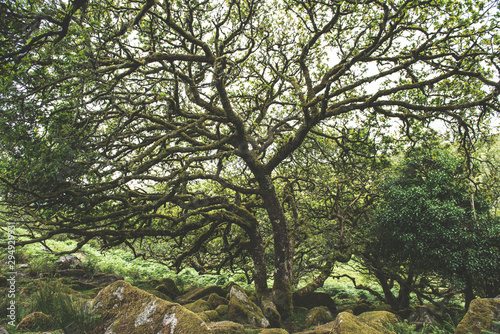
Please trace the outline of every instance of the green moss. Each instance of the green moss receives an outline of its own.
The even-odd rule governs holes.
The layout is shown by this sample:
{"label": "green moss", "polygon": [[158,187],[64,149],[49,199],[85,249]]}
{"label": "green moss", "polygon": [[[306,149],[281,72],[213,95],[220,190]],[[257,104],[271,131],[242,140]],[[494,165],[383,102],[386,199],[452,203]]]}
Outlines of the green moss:
{"label": "green moss", "polygon": [[368,321],[357,317],[350,313],[342,312],[337,317],[333,325],[333,333],[345,333],[368,334],[382,334],[386,333],[388,334],[393,333],[377,323]]}
{"label": "green moss", "polygon": [[306,324],[307,327],[320,325],[332,320],[332,315],[331,313],[326,306],[320,306],[314,308],[310,311],[308,313],[305,318]]}
{"label": "green moss", "polygon": [[195,313],[199,313],[211,310],[211,306],[210,305],[207,301],[200,299],[192,303],[184,305],[184,307],[191,311]]}
{"label": "green moss", "polygon": [[230,298],[228,312],[228,318],[229,320],[244,324],[249,324],[258,327],[264,328],[269,326],[269,322],[264,316],[261,309],[257,305],[251,301],[242,288],[235,285],[231,287],[230,294]]}
{"label": "green moss", "polygon": [[359,315],[359,317],[368,321],[375,322],[380,323],[378,324],[384,325],[388,323],[390,324],[394,324],[402,321],[402,320],[399,316],[387,311],[372,311],[368,312],[365,312]]}
{"label": "green moss", "polygon": [[483,330],[491,331],[495,329],[493,322],[500,320],[500,299],[496,298],[497,299],[474,299],[471,303],[468,311],[456,329],[455,334],[467,334],[468,332],[475,333],[479,333]]}
{"label": "green moss", "polygon": [[177,297],[181,294],[178,288],[173,280],[169,278],[163,278],[160,285],[157,286],[156,289],[161,292],[173,299]]}
{"label": "green moss", "polygon": [[17,330],[48,330],[52,328],[52,318],[44,313],[39,312],[35,312],[28,315],[21,320],[17,326]]}
{"label": "green moss", "polygon": [[221,316],[227,315],[228,311],[228,305],[219,305],[215,310],[219,315],[219,316],[223,317]]}
{"label": "green moss", "polygon": [[221,321],[223,322],[219,322],[211,323],[208,325],[210,329],[212,334],[245,334],[245,327],[242,325],[234,322],[228,321]]}
{"label": "green moss", "polygon": [[269,329],[263,329],[259,330],[259,333],[262,334],[288,334],[288,332],[286,330],[278,328],[271,328]]}
{"label": "green moss", "polygon": [[225,298],[218,295],[218,294],[213,293],[209,295],[208,302],[213,309],[216,309],[218,306],[223,305],[228,305],[229,301]]}
{"label": "green moss", "polygon": [[163,300],[146,292],[132,286],[128,283],[123,281],[117,281],[101,291],[97,297],[93,300],[93,306],[97,311],[111,319],[107,326],[108,331],[114,333],[146,334],[153,333],[158,333],[165,334],[173,332],[181,334],[197,333],[202,334],[209,333],[209,329],[206,325],[197,315],[180,305]]}

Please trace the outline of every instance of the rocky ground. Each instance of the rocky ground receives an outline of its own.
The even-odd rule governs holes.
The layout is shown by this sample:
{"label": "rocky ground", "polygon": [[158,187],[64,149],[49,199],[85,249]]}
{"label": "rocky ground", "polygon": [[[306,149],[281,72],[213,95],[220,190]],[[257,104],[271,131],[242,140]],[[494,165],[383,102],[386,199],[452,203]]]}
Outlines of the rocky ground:
{"label": "rocky ground", "polygon": [[[59,270],[49,277],[32,277],[21,273],[19,279],[20,289],[19,294],[28,302],[29,296],[35,294],[40,287],[48,287],[42,282],[57,281],[57,293],[74,296],[81,307],[91,310],[103,321],[92,329],[95,333],[116,334],[134,333],[138,334],[155,333],[191,333],[246,334],[251,333],[278,334],[295,333],[308,334],[353,333],[360,334],[395,333],[387,329],[403,321],[401,316],[390,312],[387,306],[381,305],[377,306],[358,301],[337,308],[335,301],[325,293],[315,293],[295,299],[295,318],[283,321],[271,301],[258,302],[253,292],[245,290],[233,282],[224,286],[182,287],[182,292],[172,279],[168,278],[138,282],[133,286],[118,275],[99,273],[91,275],[80,268],[77,263],[62,263]],[[484,330],[500,333],[493,321],[500,321],[500,299],[475,299],[467,313],[456,329],[455,334],[480,333]],[[51,330],[53,326],[52,315],[34,311],[18,322],[14,333],[64,333]],[[440,321],[440,311],[434,307],[425,306],[413,309],[413,313],[409,317],[413,323],[421,326],[425,323]],[[0,288],[6,290],[8,283],[6,277],[0,275]],[[6,329],[0,328],[0,334],[8,333]]]}

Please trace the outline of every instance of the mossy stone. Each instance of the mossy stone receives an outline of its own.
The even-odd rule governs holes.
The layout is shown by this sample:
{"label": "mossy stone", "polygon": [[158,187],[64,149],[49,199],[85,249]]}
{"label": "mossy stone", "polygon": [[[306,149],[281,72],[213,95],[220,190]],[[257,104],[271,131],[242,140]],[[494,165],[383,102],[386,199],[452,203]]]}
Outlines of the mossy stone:
{"label": "mossy stone", "polygon": [[332,320],[333,316],[326,306],[320,306],[314,308],[308,312],[305,318],[306,326],[309,327],[314,326],[318,326],[322,324],[324,324]]}
{"label": "mossy stone", "polygon": [[230,292],[230,296],[228,312],[228,320],[244,324],[248,324],[254,326],[264,328],[268,327],[270,324],[268,320],[264,316],[261,309],[257,305],[251,301],[242,288],[236,285],[232,285]]}
{"label": "mossy stone", "polygon": [[106,333],[119,333],[142,334],[159,333],[163,334],[172,333],[193,333],[206,334],[211,333],[203,320],[194,313],[188,310],[183,306],[163,300],[155,296],[137,288],[124,281],[117,281],[100,291],[98,295],[93,301],[93,309],[98,313],[111,320],[106,324]]}
{"label": "mossy stone", "polygon": [[164,278],[161,280],[161,284],[160,284],[155,288],[159,291],[163,293],[173,299],[174,299],[181,295],[181,294],[178,288],[173,280],[169,278]]}
{"label": "mossy stone", "polygon": [[220,320],[220,317],[216,310],[209,310],[197,314],[199,317],[207,323],[211,322],[215,322]]}
{"label": "mossy stone", "polygon": [[214,322],[207,324],[210,329],[212,334],[245,334],[245,327],[242,325],[234,322],[228,321],[224,321],[220,322]]}
{"label": "mossy stone", "polygon": [[270,300],[262,300],[262,304],[261,308],[264,315],[269,321],[271,327],[275,327],[277,328],[281,326],[281,316],[275,304]]}
{"label": "mossy stone", "polygon": [[278,328],[271,328],[267,329],[263,329],[259,330],[259,334],[289,334],[289,332],[284,329]]}
{"label": "mossy stone", "polygon": [[397,323],[402,321],[401,317],[393,313],[386,311],[368,311],[370,312],[365,312],[359,315],[358,317],[372,322],[376,322],[384,326],[385,326],[385,324],[389,323],[393,325]]}
{"label": "mossy stone", "polygon": [[167,295],[155,289],[151,290],[143,290],[145,291],[156,296],[157,297],[170,302],[173,302],[172,298],[171,298]]}
{"label": "mossy stone", "polygon": [[22,319],[19,323],[16,328],[19,330],[49,330],[53,327],[52,324],[52,318],[48,315],[41,312],[36,312],[29,314]]}
{"label": "mossy stone", "polygon": [[208,296],[213,293],[214,293],[220,296],[225,297],[227,293],[228,292],[221,287],[219,286],[210,286],[206,287],[202,287],[196,288],[193,290],[175,299],[182,304],[185,304],[190,303]]}
{"label": "mossy stone", "polygon": [[334,322],[333,327],[331,333],[338,334],[354,334],[352,333],[361,334],[393,334],[393,333],[381,325],[375,322],[371,322],[362,318],[359,318],[352,314],[347,312],[343,312],[338,314]]}
{"label": "mossy stone", "polygon": [[227,315],[228,311],[228,305],[219,305],[215,310],[219,315],[219,316],[223,317],[221,316]]}
{"label": "mossy stone", "polygon": [[195,313],[201,313],[212,309],[210,305],[207,301],[200,299],[192,303],[184,305],[184,307],[191,311]]}
{"label": "mossy stone", "polygon": [[496,329],[493,323],[495,321],[500,321],[500,298],[495,298],[491,299],[476,299],[471,302],[468,311],[462,320],[458,325],[455,331],[455,334],[467,334],[468,332],[475,333],[480,333],[483,331],[490,331],[496,333],[500,333],[500,330]]}
{"label": "mossy stone", "polygon": [[213,308],[211,309],[215,309],[220,305],[227,305],[229,304],[229,300],[224,297],[217,295],[219,294],[213,293],[209,295],[208,300],[207,300],[210,305]]}

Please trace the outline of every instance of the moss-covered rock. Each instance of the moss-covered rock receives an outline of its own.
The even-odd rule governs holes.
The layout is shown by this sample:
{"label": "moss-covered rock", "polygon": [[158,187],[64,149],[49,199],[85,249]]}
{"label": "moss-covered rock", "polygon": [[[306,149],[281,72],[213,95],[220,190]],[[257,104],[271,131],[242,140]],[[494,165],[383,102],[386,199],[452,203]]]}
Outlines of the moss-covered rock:
{"label": "moss-covered rock", "polygon": [[307,327],[316,326],[327,323],[333,319],[333,316],[329,310],[326,306],[320,306],[314,308],[308,312],[305,318],[306,325]]}
{"label": "moss-covered rock", "polygon": [[402,321],[402,319],[397,315],[393,313],[386,311],[371,311],[367,312],[364,312],[357,317],[367,320],[367,321],[379,323],[381,325],[385,326],[385,324],[389,323],[393,325],[397,323]]}
{"label": "moss-covered rock", "polygon": [[218,313],[214,310],[208,310],[197,314],[205,323],[216,322],[220,320],[220,317]]}
{"label": "moss-covered rock", "polygon": [[29,314],[22,319],[17,326],[17,330],[48,330],[52,328],[52,318],[48,315],[41,312],[36,312]]}
{"label": "moss-covered rock", "polygon": [[228,305],[219,305],[215,310],[219,315],[219,316],[223,317],[221,316],[227,315],[228,311]]}
{"label": "moss-covered rock", "polygon": [[224,297],[227,295],[227,291],[222,288],[223,287],[217,286],[209,286],[207,287],[202,287],[196,288],[193,290],[175,299],[179,302],[179,303],[184,304],[190,303],[208,296],[213,293],[214,293],[222,297]]}
{"label": "moss-covered rock", "polygon": [[155,289],[151,289],[153,290],[143,290],[145,291],[156,296],[157,297],[170,302],[173,302],[172,298],[171,298],[167,295]]}
{"label": "moss-covered rock", "polygon": [[107,324],[106,334],[119,334],[123,333],[138,334],[147,334],[151,333],[160,334],[188,334],[193,333],[206,334],[210,333],[209,329],[205,323],[194,313],[188,310],[183,306],[160,299],[123,281],[117,281],[100,291],[98,295],[93,301],[93,309],[110,320]]}
{"label": "moss-covered rock", "polygon": [[192,303],[184,305],[184,307],[191,311],[195,313],[201,313],[212,309],[210,305],[207,301],[200,299]]}
{"label": "moss-covered rock", "polygon": [[264,299],[261,304],[262,304],[262,311],[265,318],[269,320],[270,326],[273,327],[277,328],[281,326],[281,316],[275,304],[270,300]]}
{"label": "moss-covered rock", "polygon": [[210,329],[211,333],[216,334],[245,334],[245,327],[242,325],[234,322],[228,321],[224,321],[220,322],[217,322],[209,323],[208,326]]}
{"label": "moss-covered rock", "polygon": [[249,324],[258,327],[265,328],[270,325],[269,321],[265,318],[260,308],[256,304],[251,301],[242,288],[236,285],[232,285],[230,292],[230,296],[228,312],[228,318],[229,320],[244,324]]}
{"label": "moss-covered rock", "polygon": [[362,318],[357,317],[350,313],[344,312],[338,314],[333,324],[333,328],[330,334],[389,334],[393,333],[381,325],[375,322],[371,322]]}
{"label": "moss-covered rock", "polygon": [[207,301],[213,309],[216,309],[218,306],[223,305],[227,305],[229,304],[229,300],[224,297],[217,295],[219,294],[213,293],[211,294],[210,294],[207,300]]}
{"label": "moss-covered rock", "polygon": [[492,299],[476,299],[471,302],[468,311],[455,330],[455,334],[467,334],[468,332],[475,333],[480,333],[483,331],[490,331],[496,333],[500,333],[499,329],[496,329],[493,323],[495,321],[500,321],[500,298],[496,298]]}
{"label": "moss-covered rock", "polygon": [[159,291],[170,297],[170,298],[174,299],[181,295],[181,294],[178,288],[173,280],[169,278],[163,278],[160,283],[156,288]]}
{"label": "moss-covered rock", "polygon": [[269,328],[267,329],[261,329],[259,330],[259,334],[289,334],[285,329],[277,328]]}

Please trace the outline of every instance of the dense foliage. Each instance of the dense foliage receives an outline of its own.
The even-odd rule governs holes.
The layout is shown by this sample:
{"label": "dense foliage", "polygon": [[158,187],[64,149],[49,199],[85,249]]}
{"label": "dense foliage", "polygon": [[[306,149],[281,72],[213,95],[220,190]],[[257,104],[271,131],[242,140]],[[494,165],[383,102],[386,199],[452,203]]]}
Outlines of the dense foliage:
{"label": "dense foliage", "polygon": [[[450,286],[461,283],[466,295],[466,301],[470,302],[475,296],[494,297],[500,293],[499,267],[500,253],[499,219],[491,215],[491,201],[487,188],[474,185],[463,158],[451,149],[445,149],[437,145],[431,148],[424,148],[408,153],[398,168],[397,173],[386,181],[381,193],[383,199],[375,215],[375,223],[371,230],[376,241],[373,245],[372,252],[366,257],[380,259],[381,264],[394,275],[406,276],[405,285],[416,285],[419,278],[427,284],[422,289],[429,288],[429,278],[437,276],[455,283]],[[412,286],[408,291],[416,290],[417,286]]]}

